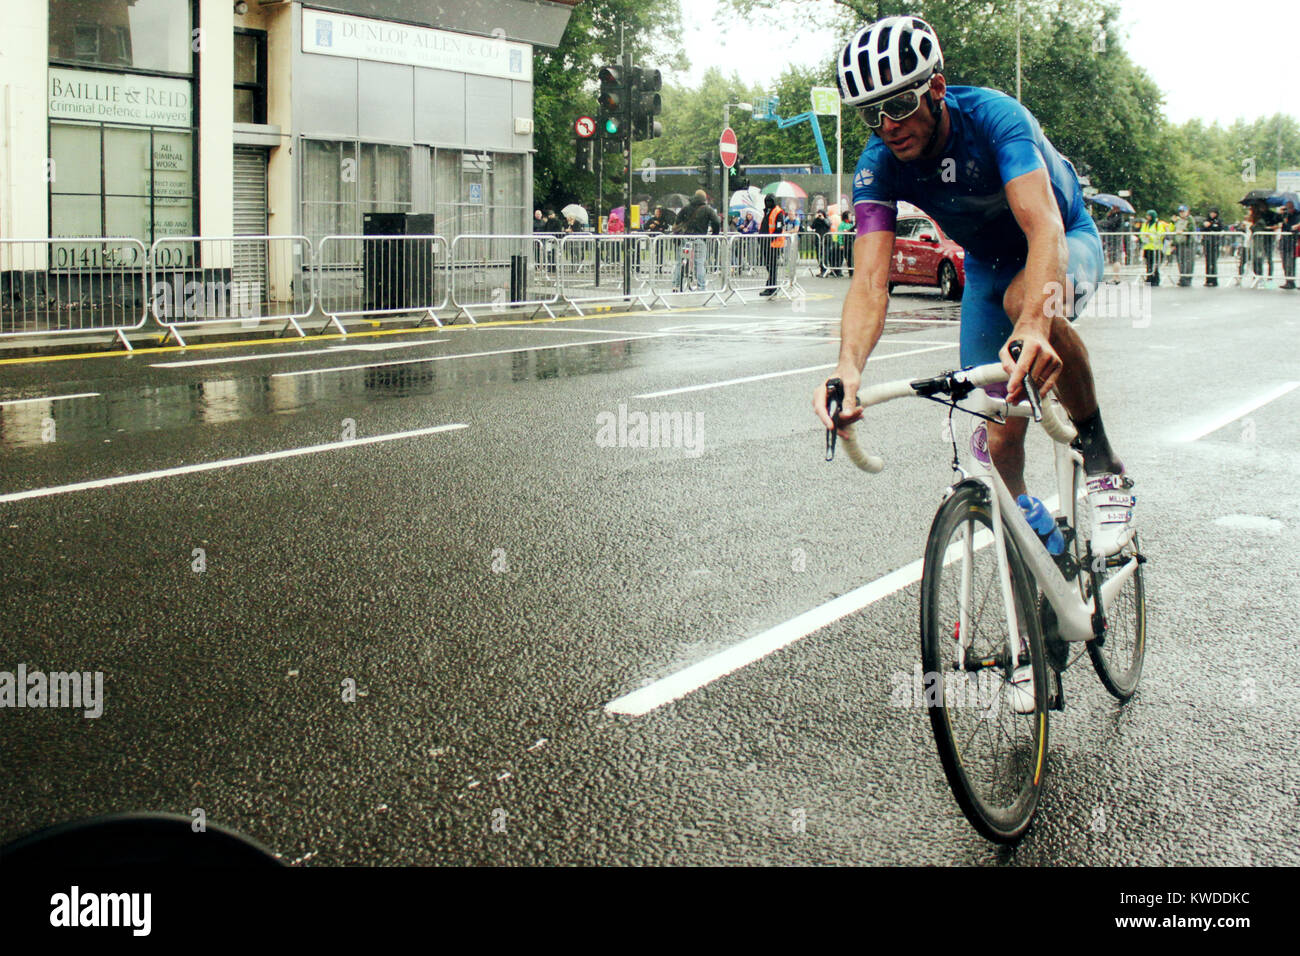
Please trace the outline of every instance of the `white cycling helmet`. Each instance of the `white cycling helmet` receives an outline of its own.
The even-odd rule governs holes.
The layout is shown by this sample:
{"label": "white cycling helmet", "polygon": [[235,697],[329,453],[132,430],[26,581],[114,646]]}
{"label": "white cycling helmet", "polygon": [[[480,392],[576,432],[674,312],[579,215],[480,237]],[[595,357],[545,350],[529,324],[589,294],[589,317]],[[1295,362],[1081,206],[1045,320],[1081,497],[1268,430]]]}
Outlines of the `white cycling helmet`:
{"label": "white cycling helmet", "polygon": [[921,18],[910,16],[891,16],[868,25],[858,32],[846,47],[839,60],[837,76],[841,96],[848,106],[857,106],[878,101],[921,84],[935,73],[943,70],[943,57],[941,47],[932,27]]}

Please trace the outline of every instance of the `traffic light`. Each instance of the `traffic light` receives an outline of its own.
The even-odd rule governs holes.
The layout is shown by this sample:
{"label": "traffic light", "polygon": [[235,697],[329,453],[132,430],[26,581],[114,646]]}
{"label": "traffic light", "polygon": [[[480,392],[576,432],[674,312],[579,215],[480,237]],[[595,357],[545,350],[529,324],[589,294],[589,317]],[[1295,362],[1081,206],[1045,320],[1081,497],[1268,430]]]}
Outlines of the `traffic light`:
{"label": "traffic light", "polygon": [[707,153],[701,159],[699,183],[707,192],[712,192],[713,168],[713,154]]}
{"label": "traffic light", "polygon": [[630,73],[622,67],[611,65],[602,67],[598,75],[600,86],[598,101],[600,108],[598,119],[598,134],[603,138],[611,140],[621,139],[628,135],[631,126],[630,117],[631,96],[629,88]]}
{"label": "traffic light", "polygon": [[648,68],[634,68],[630,80],[633,139],[639,141],[656,138],[663,135],[663,127],[655,118],[662,110],[662,101],[659,91],[662,87],[662,75],[660,70]]}
{"label": "traffic light", "polygon": [[588,138],[579,138],[576,142],[576,150],[575,167],[577,172],[592,172],[594,168],[593,155],[593,140]]}
{"label": "traffic light", "polygon": [[748,163],[747,157],[743,154],[738,153],[735,164],[731,172],[730,187],[733,191],[739,191],[748,189],[751,185],[750,179],[745,174],[745,168]]}
{"label": "traffic light", "polygon": [[605,176],[609,183],[622,188],[630,182],[630,151],[625,148],[620,148],[618,152],[607,158],[605,166]]}

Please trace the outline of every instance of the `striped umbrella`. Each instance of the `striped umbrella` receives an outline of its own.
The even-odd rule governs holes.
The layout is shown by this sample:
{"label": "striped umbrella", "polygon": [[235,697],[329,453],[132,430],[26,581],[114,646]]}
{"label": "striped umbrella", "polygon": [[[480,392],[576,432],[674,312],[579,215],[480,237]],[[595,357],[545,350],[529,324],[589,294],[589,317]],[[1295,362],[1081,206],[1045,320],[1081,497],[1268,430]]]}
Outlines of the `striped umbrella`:
{"label": "striped umbrella", "polygon": [[762,190],[763,195],[771,195],[778,199],[807,200],[808,196],[805,190],[795,183],[788,181],[779,181],[765,186]]}

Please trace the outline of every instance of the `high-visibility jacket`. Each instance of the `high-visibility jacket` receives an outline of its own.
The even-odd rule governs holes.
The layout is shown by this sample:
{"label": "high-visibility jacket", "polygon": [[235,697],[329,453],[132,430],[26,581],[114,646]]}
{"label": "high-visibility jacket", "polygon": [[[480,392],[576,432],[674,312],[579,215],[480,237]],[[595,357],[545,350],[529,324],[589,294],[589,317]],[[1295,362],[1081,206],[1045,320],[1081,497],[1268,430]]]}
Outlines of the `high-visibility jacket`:
{"label": "high-visibility jacket", "polygon": [[783,211],[779,205],[775,205],[769,212],[768,215],[765,232],[776,235],[771,242],[771,248],[778,249],[784,248],[785,244],[785,239],[783,234],[777,232],[777,217],[783,215]]}
{"label": "high-visibility jacket", "polygon": [[1173,226],[1168,222],[1157,219],[1156,223],[1144,222],[1139,230],[1142,237],[1142,247],[1144,251],[1167,250],[1165,235],[1173,231]]}

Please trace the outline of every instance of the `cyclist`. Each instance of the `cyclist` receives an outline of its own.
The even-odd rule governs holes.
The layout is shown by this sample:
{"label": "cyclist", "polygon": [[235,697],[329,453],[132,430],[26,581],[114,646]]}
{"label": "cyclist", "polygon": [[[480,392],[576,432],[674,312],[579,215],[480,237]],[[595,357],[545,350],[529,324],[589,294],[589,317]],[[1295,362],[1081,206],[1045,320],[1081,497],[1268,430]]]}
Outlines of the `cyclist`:
{"label": "cyclist", "polygon": [[[844,103],[856,108],[874,134],[858,162],[854,183],[857,236],[854,248],[857,265],[843,306],[841,351],[836,375],[845,385],[842,427],[862,418],[855,401],[865,363],[881,336],[888,304],[888,286],[899,200],[921,206],[965,251],[966,281],[961,310],[960,350],[963,367],[1000,362],[1010,374],[1006,395],[1012,403],[1024,399],[1027,373],[1044,393],[1055,388],[1078,430],[1088,481],[1095,555],[1115,555],[1131,539],[1132,484],[1107,439],[1098,406],[1087,350],[1070,323],[1103,279],[1103,257],[1099,234],[1087,211],[1076,172],[1045,137],[1036,119],[1014,99],[992,89],[946,86],[941,46],[931,26],[917,17],[895,15],[865,26],[847,45],[838,62],[838,83]],[[1027,493],[1023,477],[1025,418],[988,426],[990,454],[1013,497]],[[814,408],[826,428],[831,426],[824,383],[815,393]],[[1011,360],[1008,343],[1024,342],[1018,363]]]}

